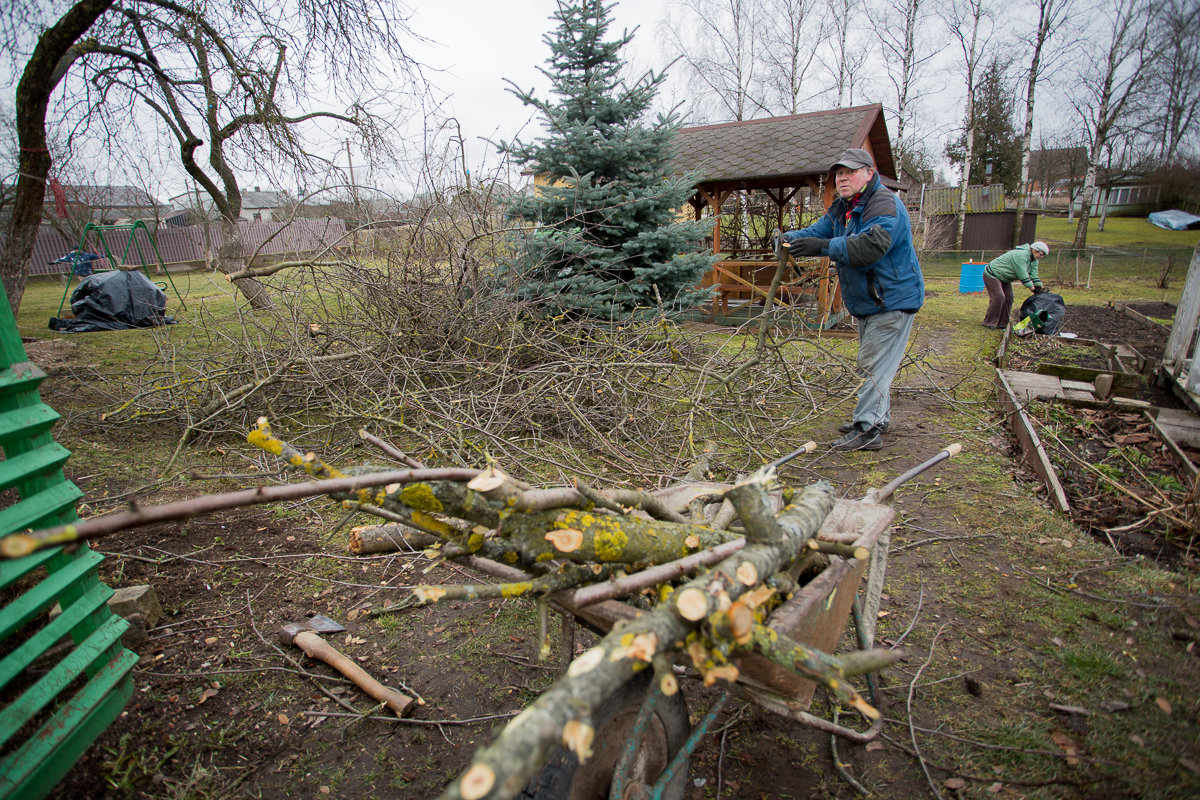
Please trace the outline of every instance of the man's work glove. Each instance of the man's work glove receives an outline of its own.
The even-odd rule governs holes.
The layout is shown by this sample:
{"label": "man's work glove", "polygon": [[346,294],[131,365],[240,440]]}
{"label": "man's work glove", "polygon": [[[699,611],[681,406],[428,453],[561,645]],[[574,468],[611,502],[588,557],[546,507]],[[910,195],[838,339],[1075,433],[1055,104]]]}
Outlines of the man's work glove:
{"label": "man's work glove", "polygon": [[821,254],[822,249],[828,245],[829,240],[815,237],[804,237],[790,242],[790,250],[792,255],[798,257],[808,257],[817,256]]}
{"label": "man's work glove", "polygon": [[1042,286],[1034,286],[1032,289],[1032,293],[1037,294],[1045,292],[1047,290]]}

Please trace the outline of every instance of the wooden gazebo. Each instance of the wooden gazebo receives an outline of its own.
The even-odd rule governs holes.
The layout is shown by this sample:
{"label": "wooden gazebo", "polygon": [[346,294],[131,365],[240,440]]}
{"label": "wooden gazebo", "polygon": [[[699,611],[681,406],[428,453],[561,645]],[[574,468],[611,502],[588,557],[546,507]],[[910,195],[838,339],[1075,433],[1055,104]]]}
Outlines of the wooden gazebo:
{"label": "wooden gazebo", "polygon": [[[811,196],[810,215],[795,224],[808,224],[832,202],[834,188],[828,178],[833,161],[847,148],[863,148],[872,154],[885,184],[895,188],[896,170],[881,104],[876,104],[802,114],[684,128],[674,138],[676,170],[697,175],[695,194],[689,201],[699,221],[707,210],[713,217],[712,252],[721,257],[702,284],[717,288],[712,313],[728,313],[731,300],[742,305],[764,300],[776,266],[771,242],[776,229],[787,230],[795,212],[798,193]],[[841,309],[840,294],[826,258],[816,258],[796,264],[797,280],[787,283],[776,302],[785,303],[814,295],[821,320]],[[736,230],[723,236],[721,214],[733,214]]]}

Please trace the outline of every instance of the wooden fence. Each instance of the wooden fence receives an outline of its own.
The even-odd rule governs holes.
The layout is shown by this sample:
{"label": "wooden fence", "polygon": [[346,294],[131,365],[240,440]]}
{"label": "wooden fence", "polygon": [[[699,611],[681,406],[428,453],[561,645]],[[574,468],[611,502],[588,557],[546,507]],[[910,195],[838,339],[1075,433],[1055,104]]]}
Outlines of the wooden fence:
{"label": "wooden fence", "polygon": [[[244,246],[243,254],[247,256],[259,249],[262,256],[299,255],[317,253],[329,247],[341,248],[348,244],[345,222],[338,218],[297,219],[286,225],[275,222],[239,222]],[[225,241],[218,225],[181,227],[162,225],[152,234],[165,264],[205,263]],[[42,226],[34,246],[28,275],[50,275],[68,272],[69,264],[54,262],[79,246],[77,241],[69,242],[55,230]],[[125,265],[140,266],[144,257],[150,267],[155,264],[154,250],[142,229],[135,231],[137,246],[128,246],[129,234],[126,230],[106,233],[105,240],[114,256]],[[91,233],[84,249],[102,255],[103,249],[95,233]],[[6,246],[6,237],[0,234],[0,254]]]}

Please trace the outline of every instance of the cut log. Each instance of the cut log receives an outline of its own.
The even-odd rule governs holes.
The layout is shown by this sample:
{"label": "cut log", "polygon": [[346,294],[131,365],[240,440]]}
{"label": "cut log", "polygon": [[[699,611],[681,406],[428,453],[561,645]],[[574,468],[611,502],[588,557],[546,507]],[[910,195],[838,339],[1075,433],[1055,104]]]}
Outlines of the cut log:
{"label": "cut log", "polygon": [[419,551],[441,542],[438,538],[399,524],[377,526],[351,529],[349,536],[349,552],[358,555],[392,552],[404,550]]}

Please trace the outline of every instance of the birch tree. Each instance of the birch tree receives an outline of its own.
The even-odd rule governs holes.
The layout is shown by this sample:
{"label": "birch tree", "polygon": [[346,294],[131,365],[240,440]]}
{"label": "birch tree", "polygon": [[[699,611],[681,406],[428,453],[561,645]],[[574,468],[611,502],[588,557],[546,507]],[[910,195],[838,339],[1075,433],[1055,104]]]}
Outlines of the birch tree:
{"label": "birch tree", "polygon": [[961,167],[960,196],[955,240],[957,249],[962,249],[969,185],[970,167],[973,158],[975,134],[977,125],[975,103],[981,60],[994,31],[994,20],[985,0],[951,0],[946,10],[947,22],[952,35],[959,45],[962,56],[962,67],[966,93],[966,105],[964,121],[965,140]]}
{"label": "birch tree", "polygon": [[1022,37],[1027,45],[1030,58],[1025,77],[1025,118],[1022,139],[1021,172],[1012,239],[1013,248],[1019,243],[1024,214],[1027,204],[1027,193],[1029,182],[1031,146],[1035,105],[1036,89],[1046,67],[1044,61],[1045,51],[1050,40],[1068,18],[1072,0],[1032,0],[1037,13],[1037,23],[1032,36]]}
{"label": "birch tree", "polygon": [[852,42],[851,35],[854,30],[853,20],[860,18],[864,12],[862,0],[830,0],[831,18],[825,44],[830,56],[821,63],[832,78],[833,86],[829,91],[834,98],[834,107],[841,108],[853,105],[854,90],[863,67],[874,48]]}
{"label": "birch tree", "polygon": [[752,118],[766,109],[758,68],[759,38],[754,23],[754,4],[748,0],[683,0],[681,14],[684,22],[677,18],[670,20],[665,34],[667,43],[677,54],[689,72],[689,83],[701,95],[694,104],[702,116],[715,115],[723,121],[741,121]]}
{"label": "birch tree", "polygon": [[893,149],[899,159],[907,148],[906,130],[915,112],[915,105],[922,94],[920,79],[924,69],[941,48],[934,41],[937,24],[933,16],[930,0],[882,0],[870,15],[882,53],[886,72],[894,93],[896,125],[893,136]]}
{"label": "birch tree", "polygon": [[795,114],[803,110],[805,102],[820,94],[820,90],[814,91],[810,75],[819,50],[831,33],[823,8],[813,0],[768,0],[763,7],[765,13],[762,17],[762,61],[763,79],[767,95],[765,99],[774,113]]}
{"label": "birch tree", "polygon": [[1127,121],[1141,92],[1146,91],[1152,77],[1151,66],[1154,57],[1149,36],[1153,10],[1148,0],[1117,0],[1097,4],[1089,10],[1088,16],[1093,22],[1093,35],[1078,57],[1079,68],[1071,100],[1084,128],[1088,143],[1088,160],[1081,195],[1081,208],[1072,248],[1085,248],[1089,220],[1092,215],[1100,163],[1120,125]]}
{"label": "birch tree", "polygon": [[1200,4],[1192,0],[1162,0],[1156,5],[1153,29],[1159,55],[1153,69],[1161,100],[1155,117],[1158,123],[1152,127],[1159,157],[1167,163],[1173,162],[1190,134],[1196,140],[1195,126],[1200,116]]}

